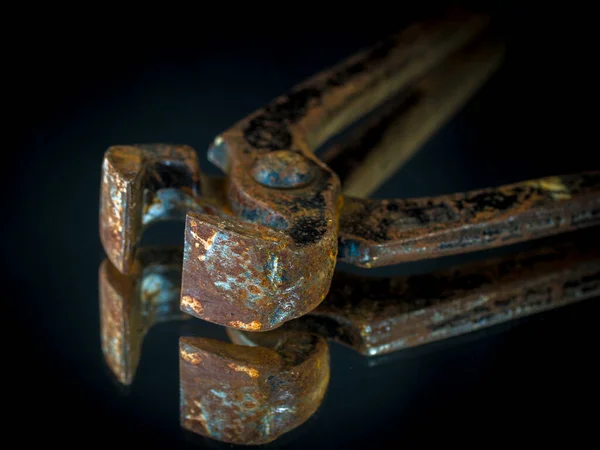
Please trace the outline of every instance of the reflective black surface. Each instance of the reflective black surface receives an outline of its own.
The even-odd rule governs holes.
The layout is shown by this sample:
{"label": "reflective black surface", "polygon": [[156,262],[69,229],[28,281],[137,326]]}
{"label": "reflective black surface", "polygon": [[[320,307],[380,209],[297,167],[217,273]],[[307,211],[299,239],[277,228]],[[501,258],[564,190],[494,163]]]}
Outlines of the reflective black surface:
{"label": "reflective black surface", "polygon": [[[147,334],[134,382],[126,390],[114,381],[101,352],[98,298],[98,269],[104,257],[98,236],[98,207],[100,166],[104,150],[112,144],[165,141],[190,144],[199,151],[204,171],[215,171],[204,158],[205,148],[215,135],[300,80],[342,58],[394,28],[389,18],[380,27],[354,28],[348,25],[336,29],[318,25],[290,33],[283,25],[274,30],[280,37],[245,29],[226,33],[218,26],[199,33],[197,49],[178,46],[145,47],[142,52],[115,44],[81,53],[73,47],[40,43],[39,53],[49,76],[28,86],[29,93],[20,104],[27,103],[28,128],[21,150],[6,162],[11,169],[4,180],[7,209],[4,215],[3,263],[9,337],[5,344],[11,357],[4,362],[4,370],[16,378],[19,403],[7,411],[24,429],[18,439],[70,446],[100,445],[175,448],[213,448],[230,447],[183,432],[179,424],[178,337],[199,336],[228,340],[224,329],[196,320],[159,324]],[[398,448],[418,440],[423,445],[442,439],[457,444],[534,439],[537,443],[562,437],[574,440],[593,438],[595,411],[599,398],[597,360],[598,301],[591,300],[511,324],[373,360],[331,343],[331,379],[322,405],[305,424],[275,442],[272,448]],[[560,89],[564,65],[548,55],[546,35],[530,28],[528,18],[517,13],[498,16],[509,43],[506,64],[457,117],[442,129],[377,195],[381,197],[431,195],[516,181],[520,179],[598,168],[593,145],[583,137],[581,113],[562,104],[567,91]],[[145,238],[149,243],[181,243],[183,224],[170,224],[154,228]],[[386,269],[385,274],[430,270],[457,262],[461,258],[444,258],[433,261]],[[49,65],[51,49],[57,59]]]}

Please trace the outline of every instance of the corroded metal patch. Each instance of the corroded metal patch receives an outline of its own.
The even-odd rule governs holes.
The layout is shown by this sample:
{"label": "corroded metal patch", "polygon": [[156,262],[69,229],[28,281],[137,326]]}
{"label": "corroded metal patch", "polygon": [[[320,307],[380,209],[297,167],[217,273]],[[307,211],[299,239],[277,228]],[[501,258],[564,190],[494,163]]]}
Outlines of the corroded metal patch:
{"label": "corroded metal patch", "polygon": [[129,273],[132,269],[136,250],[144,228],[155,221],[184,217],[186,209],[200,209],[195,200],[200,190],[200,171],[195,150],[186,145],[142,144],[140,145],[112,146],[106,151],[102,165],[99,225],[101,242],[109,259],[121,273]]}
{"label": "corroded metal patch", "polygon": [[102,263],[99,270],[99,290],[100,324],[102,351],[107,365],[120,384],[129,385],[133,381],[140,358],[144,337],[151,327],[162,321],[185,319],[189,316],[180,312],[179,307],[182,253],[180,248],[145,248],[140,251],[128,275],[123,274],[106,258]]}
{"label": "corroded metal patch", "polygon": [[402,199],[346,199],[340,222],[340,245],[339,260],[366,267],[375,267],[451,254],[462,253],[511,244],[522,241],[534,239],[600,224],[600,172],[596,171],[530,180],[510,185],[430,198]]}
{"label": "corroded metal patch", "polygon": [[[327,293],[332,275],[336,256],[331,249],[320,247],[307,248],[296,244],[285,234],[265,226],[219,217],[190,213],[186,222],[181,301],[182,310],[194,316],[222,325],[250,331],[261,331],[275,328],[287,321],[306,314],[320,303]],[[314,267],[324,260],[328,260],[327,271],[315,271]]]}
{"label": "corroded metal patch", "polygon": [[320,406],[329,383],[329,353],[327,344],[322,337],[308,333],[291,332],[279,335],[269,342],[262,342],[263,347],[249,347],[201,338],[180,337],[180,417],[182,427],[194,433],[224,442],[235,444],[256,445],[270,442],[304,423]]}
{"label": "corroded metal patch", "polygon": [[[569,241],[498,259],[480,261],[436,272],[411,276],[383,278],[336,273],[328,297],[318,308],[300,319],[287,323],[281,330],[298,330],[314,332],[347,345],[367,356],[380,355],[467,333],[497,324],[600,296],[600,248],[593,233],[584,233]],[[242,333],[249,342],[258,342],[262,333]],[[230,336],[239,336],[242,332],[230,331]]]}

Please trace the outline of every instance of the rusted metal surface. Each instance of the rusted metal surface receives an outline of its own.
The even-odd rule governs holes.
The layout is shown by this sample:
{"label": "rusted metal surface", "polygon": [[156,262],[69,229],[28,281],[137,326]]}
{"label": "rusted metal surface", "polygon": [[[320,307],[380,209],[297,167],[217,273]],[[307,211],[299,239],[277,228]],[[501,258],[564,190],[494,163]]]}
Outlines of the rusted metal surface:
{"label": "rusted metal surface", "polygon": [[[275,328],[285,321],[301,316],[318,305],[327,293],[330,278],[333,274],[333,265],[325,272],[313,270],[315,266],[321,263],[323,256],[335,263],[335,253],[305,253],[295,245],[291,238],[266,226],[200,214],[188,213],[185,232],[185,245],[181,304],[182,310],[205,320],[232,327],[255,331]],[[315,286],[321,286],[316,297]]]}
{"label": "rusted metal surface", "polygon": [[[261,339],[258,347],[250,347],[195,337],[180,337],[180,410],[182,427],[194,433],[225,442],[250,445],[270,442],[304,423],[320,406],[328,386],[330,371],[328,346],[325,338],[308,332],[270,333]],[[190,317],[179,310],[182,248],[142,248],[138,252],[129,275],[121,274],[108,259],[103,260],[99,272],[101,335],[102,351],[107,365],[119,383],[126,386],[132,383],[140,360],[143,341],[146,334],[154,325],[169,320],[184,320]]]}
{"label": "rusted metal surface", "polygon": [[[569,304],[600,296],[600,245],[592,229],[572,235],[570,240],[521,253],[467,264],[432,273],[389,278],[382,278],[336,273],[326,300],[312,312],[273,331],[257,333],[227,328],[232,344],[198,337],[181,337],[179,346],[180,382],[180,421],[183,428],[193,433],[227,443],[249,445],[265,444],[298,427],[311,417],[322,403],[330,377],[328,339],[342,343],[369,357],[385,354],[455,336]],[[144,334],[157,322],[190,317],[177,311],[182,249],[167,248],[163,249],[141,249],[132,267],[134,274],[123,275],[106,259],[100,268],[100,298],[102,349],[108,365],[122,384],[131,384],[139,359]]]}
{"label": "rusted metal surface", "polygon": [[[183,429],[229,444],[266,444],[305,422],[321,405],[329,380],[329,338],[371,357],[455,336],[600,295],[600,249],[592,233],[515,256],[469,264],[429,274],[379,279],[333,272],[338,261],[368,268],[496,247],[600,224],[600,172],[554,176],[515,184],[429,198],[373,200],[358,198],[370,194],[472,95],[498,65],[504,50],[487,38],[487,16],[466,14],[415,24],[399,34],[307,80],[219,135],[209,149],[209,159],[225,172],[225,177],[207,177],[200,172],[195,151],[188,146],[160,144],[109,147],[103,163],[100,205],[100,236],[108,257],[99,270],[102,350],[108,366],[122,384],[131,384],[137,367],[145,334],[157,322],[194,316],[226,327],[233,344],[196,337],[180,337],[180,419]],[[137,249],[145,228],[160,220],[185,220],[184,249]],[[331,138],[366,115],[373,115],[348,141],[326,149],[321,160],[314,153]]]}
{"label": "rusted metal surface", "polygon": [[488,23],[488,17],[474,15],[419,23],[373,48],[356,55],[330,70],[320,73],[251,115],[217,137],[209,152],[209,159],[227,174],[226,186],[228,205],[235,217],[215,219],[205,214],[189,213],[186,227],[183,283],[182,288],[182,308],[193,315],[222,325],[251,330],[270,330],[315,308],[327,294],[336,262],[338,221],[343,202],[339,179],[313,152],[325,140],[409,85],[481,32]]}
{"label": "rusted metal surface", "polygon": [[[462,334],[600,295],[600,247],[594,229],[577,233],[558,244],[552,243],[537,249],[500,258],[475,262],[432,273],[388,278],[371,277],[336,273],[326,300],[317,308],[302,318],[289,322],[277,332],[300,331],[314,333],[343,343],[366,355],[378,355]],[[180,251],[170,249],[163,252],[144,252],[146,271],[142,281],[122,275],[107,260],[103,263],[100,280],[103,347],[108,362],[115,373],[133,373],[126,367],[135,367],[143,334],[157,319],[189,317],[174,312],[179,295],[177,282],[182,268],[176,264]],[[267,345],[276,333],[244,333],[245,339],[234,333],[230,334],[236,343]],[[136,328],[141,334],[132,333]]]}
{"label": "rusted metal surface", "polygon": [[398,116],[393,118],[387,108],[363,129],[356,144],[326,151],[326,155],[374,151],[357,170],[347,174],[350,192],[369,193],[472,94],[498,64],[503,47],[490,44],[487,16],[462,14],[455,17],[426,21],[413,25],[397,35],[309,79],[220,134],[209,150],[209,159],[226,173],[225,178],[202,176],[193,148],[160,144],[112,147],[107,151],[103,165],[100,223],[101,239],[109,259],[121,274],[134,272],[135,253],[144,228],[157,220],[186,219],[180,309],[188,314],[221,325],[247,331],[267,331],[314,311],[328,294],[337,260],[364,267],[375,267],[510,244],[598,224],[600,216],[600,172],[555,176],[516,184],[430,198],[372,200],[343,196],[339,176],[313,153],[332,136],[383,105],[392,97],[404,98],[402,110],[389,106]]}
{"label": "rusted metal surface", "polygon": [[600,172],[585,173],[543,178],[500,187],[430,198],[386,200],[354,199],[347,198],[340,221],[340,247],[338,259],[358,266],[373,267],[458,253],[462,253],[505,245],[587,227],[600,223]]}
{"label": "rusted metal surface", "polygon": [[[590,172],[528,181],[507,186],[432,198],[376,200],[346,198],[340,221],[338,260],[366,267],[374,267],[505,245],[596,225],[600,219],[600,172]],[[302,254],[289,238],[268,227],[224,218],[189,212],[187,219],[182,301],[182,309],[199,318],[242,330],[263,331],[275,328],[314,309],[327,293],[321,290],[319,297],[314,297],[315,286],[323,283],[333,273],[318,271],[320,254]]]}
{"label": "rusted metal surface", "polygon": [[100,324],[102,350],[106,363],[118,381],[125,386],[131,384],[137,369],[144,337],[150,328],[157,323],[168,320],[175,320],[189,318],[188,314],[183,314],[179,308],[182,253],[181,248],[172,248],[152,249],[146,248],[139,252],[138,257],[131,265],[130,274],[124,275],[106,258],[102,263],[99,270],[99,290]]}
{"label": "rusted metal surface", "polygon": [[[336,273],[328,297],[319,307],[303,318],[287,323],[280,330],[310,331],[340,342],[368,356],[380,355],[455,336],[569,304],[600,296],[600,246],[594,233],[586,233],[577,239],[506,257],[472,263],[433,273],[389,278],[378,278]],[[264,333],[250,333],[232,329],[227,331],[237,342],[258,343]]]}
{"label": "rusted metal surface", "polygon": [[218,213],[211,196],[201,195],[201,175],[195,150],[186,145],[144,144],[142,145],[112,146],[105,152],[102,168],[99,226],[101,242],[109,259],[121,273],[128,273],[132,270],[136,249],[144,229],[152,223],[162,220],[183,219],[189,209]]}
{"label": "rusted metal surface", "polygon": [[330,373],[328,345],[324,338],[314,334],[299,332],[272,333],[262,338],[259,347],[248,347],[202,338],[180,337],[180,418],[182,427],[194,433],[231,444],[257,445],[270,442],[304,423],[319,407],[327,389]]}
{"label": "rusted metal surface", "polygon": [[504,46],[491,36],[484,36],[462,49],[413,85],[408,87],[377,111],[340,143],[330,146],[319,157],[339,176],[345,196],[366,198],[374,193],[378,187],[386,181],[440,128],[447,122],[494,72],[501,62],[504,52]]}

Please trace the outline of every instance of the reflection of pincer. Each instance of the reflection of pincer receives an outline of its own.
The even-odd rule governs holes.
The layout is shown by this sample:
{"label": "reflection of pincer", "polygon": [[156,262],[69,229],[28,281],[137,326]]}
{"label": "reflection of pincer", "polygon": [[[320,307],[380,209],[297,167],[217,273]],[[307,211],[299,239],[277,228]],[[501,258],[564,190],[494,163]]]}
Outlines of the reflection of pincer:
{"label": "reflection of pincer", "polygon": [[154,324],[168,320],[190,318],[187,314],[182,313],[179,308],[182,252],[180,248],[163,248],[159,249],[143,248],[137,254],[137,259],[133,262],[130,274],[124,275],[107,259],[102,262],[99,272],[100,317],[102,349],[107,364],[119,382],[125,386],[131,384],[137,368],[144,336]]}
{"label": "reflection of pincer", "polygon": [[[592,244],[596,234],[591,230],[559,242],[513,255],[469,263],[430,273],[384,278],[335,273],[329,295],[322,304],[308,315],[287,323],[276,331],[293,330],[316,333],[346,345],[367,356],[381,355],[416,346],[453,337],[569,304],[593,298],[600,294],[600,247]],[[255,333],[228,328],[229,337],[236,342],[260,345],[265,333]]]}
{"label": "reflection of pincer", "polygon": [[317,410],[323,399],[328,385],[330,372],[328,347],[325,339],[317,335],[303,332],[268,332],[261,341],[261,347],[248,347],[202,338],[180,337],[180,414],[181,424],[185,429],[210,438],[234,444],[262,444],[270,442],[302,424]]}
{"label": "reflection of pincer", "polygon": [[[322,304],[308,315],[269,332],[254,332],[228,328],[227,333],[234,344],[196,337],[180,337],[180,411],[182,427],[196,434],[231,443],[267,443],[304,423],[318,408],[323,399],[329,380],[329,354],[326,338],[342,343],[367,356],[380,355],[473,331],[492,325],[597,296],[600,292],[600,254],[591,232],[581,232],[568,241],[497,259],[468,264],[432,273],[388,278],[378,278],[336,273],[328,296]],[[134,377],[145,333],[158,321],[191,317],[178,311],[181,276],[181,250],[168,249],[141,249],[133,266],[133,275],[123,275],[107,260],[100,267],[100,300],[102,347],[107,364],[122,384],[129,385]]]}
{"label": "reflection of pincer", "polygon": [[[180,360],[181,426],[193,432],[213,439],[234,443],[267,443],[304,423],[317,409],[322,401],[329,381],[329,351],[325,339],[315,334],[300,331],[264,333],[260,347],[250,347],[201,338],[180,337]],[[127,387],[133,381],[140,358],[144,336],[154,324],[164,321],[191,318],[179,310],[182,250],[175,248],[142,248],[137,253],[129,275],[122,275],[108,259],[102,262],[99,272],[100,307],[102,349],[107,365],[120,383]]]}

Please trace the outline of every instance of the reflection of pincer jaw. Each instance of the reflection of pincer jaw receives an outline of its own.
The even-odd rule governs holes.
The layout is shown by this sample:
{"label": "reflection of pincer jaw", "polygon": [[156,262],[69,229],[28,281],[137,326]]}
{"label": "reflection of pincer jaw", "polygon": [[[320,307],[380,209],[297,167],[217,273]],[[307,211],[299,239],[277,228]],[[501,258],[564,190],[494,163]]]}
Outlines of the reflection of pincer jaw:
{"label": "reflection of pincer jaw", "polygon": [[180,417],[182,427],[194,433],[224,442],[235,444],[257,445],[270,442],[302,424],[311,417],[321,404],[328,386],[330,371],[328,346],[324,338],[314,334],[298,332],[262,332],[261,347],[249,347],[202,338],[180,337]]}
{"label": "reflection of pincer jaw", "polygon": [[144,336],[154,324],[169,320],[185,319],[189,316],[180,312],[179,305],[182,254],[180,248],[148,249],[139,250],[136,261],[132,264],[130,274],[124,275],[107,259],[102,262],[99,271],[99,290],[102,351],[108,366],[120,384],[130,385],[136,372]]}

